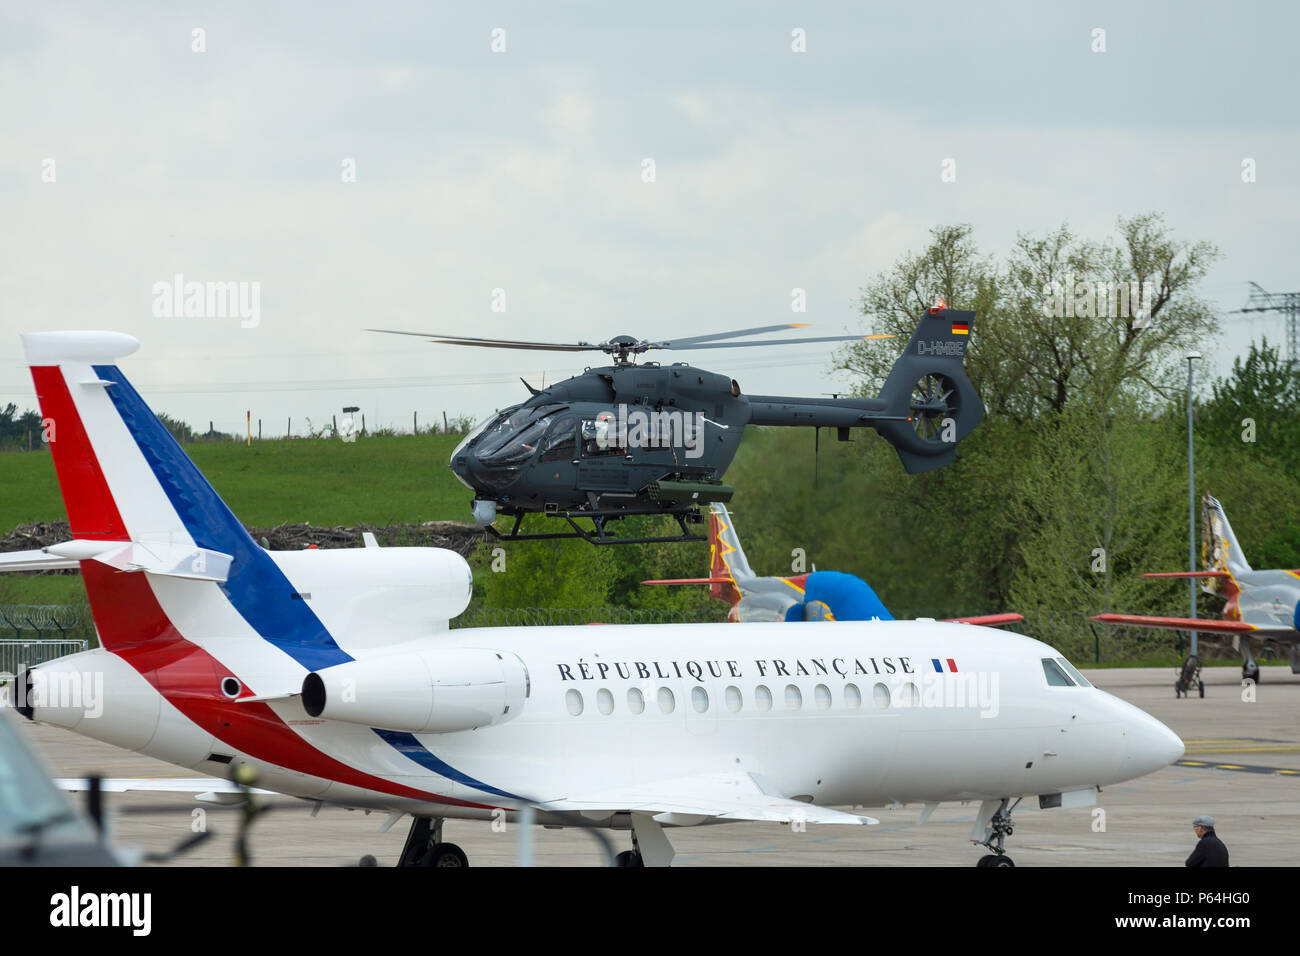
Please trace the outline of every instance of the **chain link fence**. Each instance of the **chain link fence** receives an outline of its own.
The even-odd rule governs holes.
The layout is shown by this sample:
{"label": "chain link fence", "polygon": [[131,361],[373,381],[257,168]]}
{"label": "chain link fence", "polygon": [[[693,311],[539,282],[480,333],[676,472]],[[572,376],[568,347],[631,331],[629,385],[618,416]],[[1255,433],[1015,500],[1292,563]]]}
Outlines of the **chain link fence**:
{"label": "chain link fence", "polygon": [[18,673],[22,668],[48,662],[67,655],[87,650],[87,642],[83,640],[70,640],[38,639],[32,640],[0,639],[0,682],[4,682]]}

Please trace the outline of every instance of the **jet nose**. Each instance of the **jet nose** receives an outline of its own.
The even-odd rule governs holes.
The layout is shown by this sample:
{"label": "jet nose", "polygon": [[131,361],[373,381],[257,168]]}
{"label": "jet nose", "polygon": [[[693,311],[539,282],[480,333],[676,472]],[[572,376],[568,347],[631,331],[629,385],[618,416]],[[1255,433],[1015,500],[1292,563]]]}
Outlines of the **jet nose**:
{"label": "jet nose", "polygon": [[1184,742],[1169,728],[1157,719],[1139,711],[1140,718],[1133,720],[1126,729],[1126,754],[1125,767],[1129,779],[1139,777],[1171,765],[1185,754]]}

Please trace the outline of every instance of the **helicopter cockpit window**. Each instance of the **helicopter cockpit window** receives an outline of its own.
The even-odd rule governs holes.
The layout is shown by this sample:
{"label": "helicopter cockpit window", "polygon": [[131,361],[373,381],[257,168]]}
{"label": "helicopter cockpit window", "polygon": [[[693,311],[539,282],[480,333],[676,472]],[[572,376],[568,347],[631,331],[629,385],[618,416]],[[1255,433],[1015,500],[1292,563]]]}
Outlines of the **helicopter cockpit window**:
{"label": "helicopter cockpit window", "polygon": [[537,414],[537,408],[521,407],[504,412],[484,430],[476,451],[481,456],[485,454],[489,455],[498,450]]}
{"label": "helicopter cockpit window", "polygon": [[549,462],[573,459],[577,457],[578,419],[572,415],[556,416],[549,433],[542,442],[542,450],[540,461]]}
{"label": "helicopter cockpit window", "polygon": [[581,426],[583,457],[622,454],[625,450],[620,444],[620,436],[615,418],[612,412],[601,412],[593,419],[583,419]]}
{"label": "helicopter cockpit window", "polygon": [[492,452],[479,452],[479,459],[483,464],[496,466],[518,464],[533,456],[551,423],[550,416],[545,416],[525,426],[515,434],[511,435]]}

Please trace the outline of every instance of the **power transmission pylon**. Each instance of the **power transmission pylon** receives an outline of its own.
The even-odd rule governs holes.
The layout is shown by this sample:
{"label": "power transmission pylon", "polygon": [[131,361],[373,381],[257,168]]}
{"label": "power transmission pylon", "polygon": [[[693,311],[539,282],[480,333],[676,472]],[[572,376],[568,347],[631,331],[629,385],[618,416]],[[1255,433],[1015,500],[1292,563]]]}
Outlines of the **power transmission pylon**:
{"label": "power transmission pylon", "polygon": [[1269,293],[1253,281],[1249,283],[1251,290],[1246,307],[1234,311],[1240,313],[1275,311],[1286,314],[1287,357],[1292,368],[1300,362],[1300,292],[1278,293]]}

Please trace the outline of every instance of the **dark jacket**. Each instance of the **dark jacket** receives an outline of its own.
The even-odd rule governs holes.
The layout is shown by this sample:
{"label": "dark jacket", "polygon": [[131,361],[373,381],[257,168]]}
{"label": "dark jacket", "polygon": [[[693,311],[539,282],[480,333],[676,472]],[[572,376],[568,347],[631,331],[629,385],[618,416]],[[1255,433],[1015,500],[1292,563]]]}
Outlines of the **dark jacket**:
{"label": "dark jacket", "polygon": [[1196,847],[1186,861],[1185,866],[1190,867],[1229,867],[1229,855],[1225,844],[1218,838],[1214,829],[1210,827],[1200,839]]}

